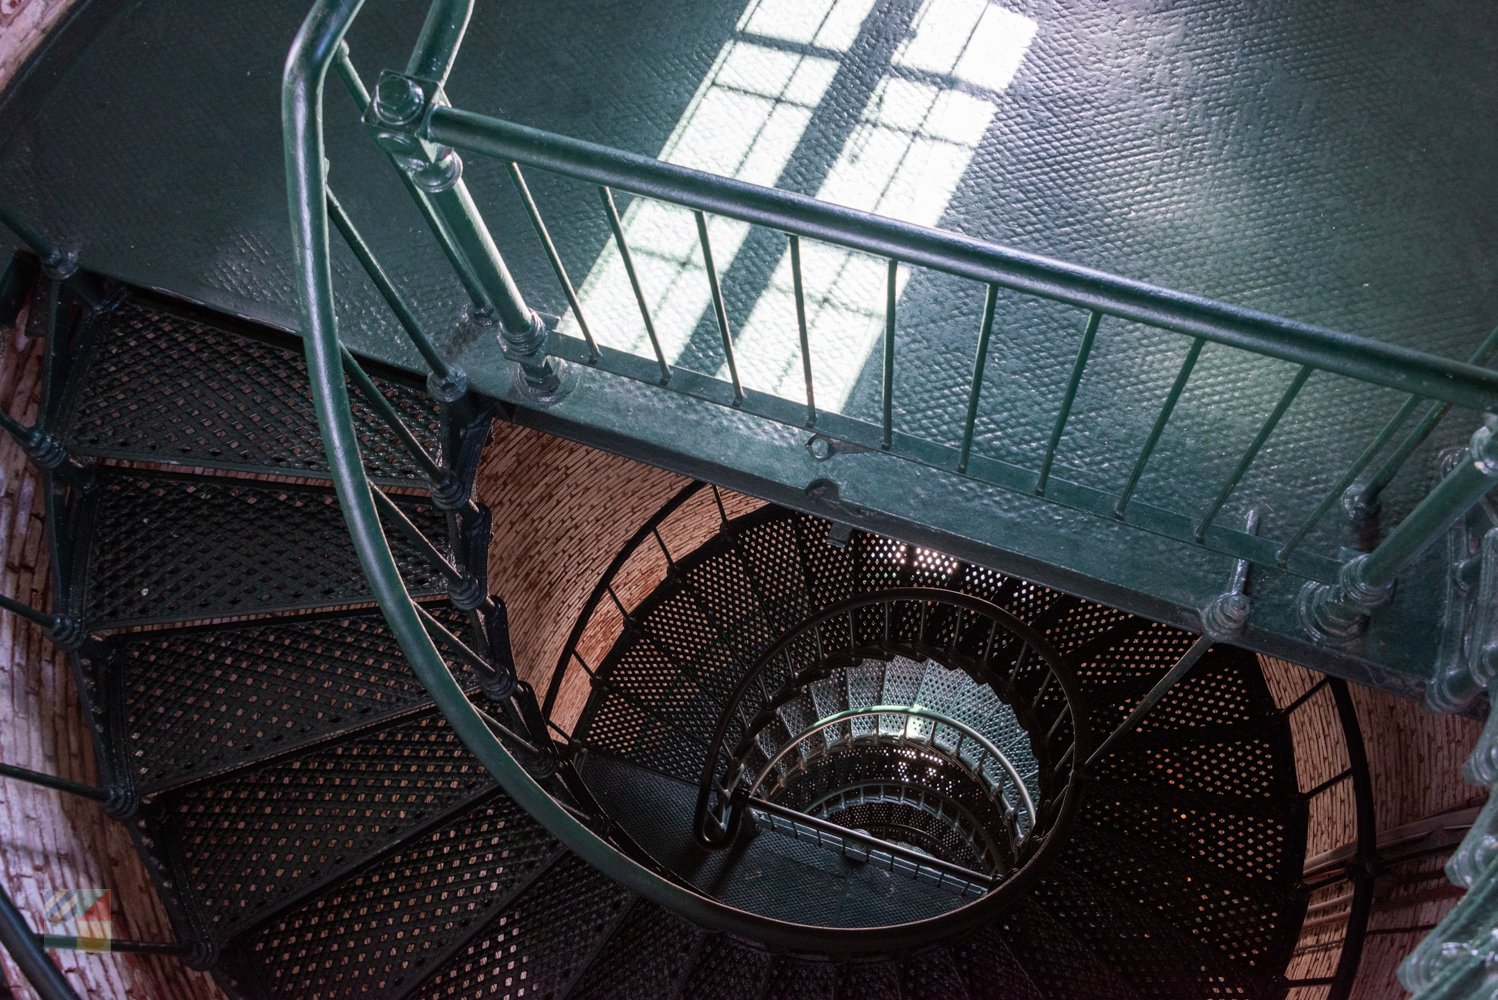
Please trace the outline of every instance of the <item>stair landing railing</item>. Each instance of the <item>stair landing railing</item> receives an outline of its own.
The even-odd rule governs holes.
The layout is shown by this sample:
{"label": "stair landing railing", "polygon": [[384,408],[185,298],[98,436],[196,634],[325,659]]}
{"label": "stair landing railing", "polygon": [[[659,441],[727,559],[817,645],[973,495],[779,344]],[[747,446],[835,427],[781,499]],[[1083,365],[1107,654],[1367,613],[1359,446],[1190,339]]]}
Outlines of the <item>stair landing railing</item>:
{"label": "stair landing railing", "polygon": [[[763,789],[790,782],[776,767],[813,734],[847,724],[848,739],[854,742],[852,719],[874,717],[883,731],[888,716],[899,720],[897,739],[916,732],[926,744],[946,743],[950,755],[987,790],[1005,830],[1009,856],[991,895],[995,907],[1026,892],[1065,843],[1080,806],[1084,780],[1083,763],[1092,757],[1089,713],[1073,670],[1040,634],[992,602],[968,594],[935,588],[893,587],[836,603],[779,636],[740,679],[720,715],[701,772],[692,832],[700,845],[713,850],[731,847],[747,814],[758,805]],[[984,736],[944,713],[913,706],[852,707],[801,727],[771,755],[760,745],[760,734],[781,719],[779,709],[837,671],[902,655],[936,662],[982,680],[1013,711],[1040,766],[1037,777],[1041,800],[1038,805],[1007,756]]]}
{"label": "stair landing railing", "polygon": [[[338,228],[429,366],[431,392],[454,408],[481,407],[467,387],[467,375],[432,349],[403,298],[329,188],[322,124],[324,83],[331,68],[350,91],[379,147],[386,152],[472,300],[462,320],[472,330],[493,332],[515,366],[528,404],[544,408],[569,393],[580,366],[717,403],[760,419],[815,428],[823,455],[841,447],[872,450],[1125,523],[1307,578],[1299,610],[1307,634],[1337,644],[1355,637],[1389,596],[1399,571],[1498,481],[1498,444],[1486,427],[1474,434],[1468,455],[1374,551],[1347,561],[1306,551],[1302,543],[1311,529],[1426,401],[1428,415],[1389,459],[1400,460],[1451,406],[1498,412],[1498,374],[1479,367],[1498,345],[1497,334],[1464,364],[1071,265],[964,237],[676,166],[450,107],[442,91],[472,11],[472,0],[435,0],[405,71],[383,71],[371,96],[354,68],[343,39],[363,0],[317,0],[294,41],[283,78],[283,130],[302,328],[317,415],[344,516],[376,598],[414,669],[462,739],[519,802],[578,853],[632,889],[700,923],[764,940],[842,951],[880,948],[889,929],[790,928],[726,908],[626,858],[535,780],[495,732],[526,740],[468,703],[403,584],[386,542],[382,517],[405,529],[364,475],[348,400],[346,351],[340,343],[329,253],[330,231]],[[597,344],[524,178],[522,165],[595,186],[623,260],[630,259],[612,196],[615,189],[693,211],[729,379],[673,368],[652,336],[653,357],[643,358]],[[1218,516],[1308,380],[1319,372],[1406,393],[1411,397],[1295,533],[1278,541],[1219,524]],[[1210,503],[1197,513],[1163,509],[1132,497],[1206,341],[1289,363],[1296,372]],[[1057,475],[1054,458],[1102,324],[1123,319],[1179,334],[1191,347],[1123,488],[1112,491]],[[1076,308],[1079,334],[1076,357],[1040,462],[1031,469],[977,454],[972,442],[1000,289]],[[901,269],[924,268],[972,281],[986,294],[960,448],[943,444],[895,426],[896,306]],[[872,423],[816,407],[799,252],[806,239],[885,259],[888,274],[880,386],[883,417]],[[807,391],[804,404],[744,387],[708,238],[708,214],[778,231],[786,237],[798,293],[795,314]],[[529,306],[506,266],[462,178],[462,154],[496,157],[507,166],[584,337],[567,337]],[[482,447],[488,424],[474,421],[481,430],[445,445],[441,472]],[[902,928],[906,946],[950,932],[935,918]],[[503,649],[474,654],[498,677],[514,676]],[[637,278],[632,286],[648,330],[652,320]],[[530,725],[531,750],[547,751]]]}

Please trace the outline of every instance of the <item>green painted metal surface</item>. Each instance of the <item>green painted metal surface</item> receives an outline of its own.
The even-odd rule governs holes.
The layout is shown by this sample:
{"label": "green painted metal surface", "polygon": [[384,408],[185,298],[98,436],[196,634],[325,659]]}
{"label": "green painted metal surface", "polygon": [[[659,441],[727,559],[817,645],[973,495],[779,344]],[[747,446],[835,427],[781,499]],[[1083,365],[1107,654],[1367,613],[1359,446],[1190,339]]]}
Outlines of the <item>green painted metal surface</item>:
{"label": "green painted metal surface", "polygon": [[[870,107],[901,108],[892,91],[919,84],[977,116],[926,120],[907,145],[967,143],[956,159],[927,159],[924,179],[947,195],[921,218],[976,237],[1453,358],[1466,358],[1493,323],[1491,185],[1494,141],[1476,109],[1498,86],[1481,40],[1494,32],[1487,5],[1451,3],[1441,16],[1378,15],[1337,5],[1218,4],[1185,10],[1077,11],[1040,3],[1007,6],[1008,70],[934,69],[908,39],[922,34],[921,4],[826,5],[853,27],[804,39],[740,5],[702,4],[692,10],[579,3],[480,11],[447,88],[457,105],[570,135],[825,197],[856,134],[899,131]],[[1295,377],[1295,365],[1207,343],[1175,392],[1194,339],[1107,319],[1100,327],[1061,434],[1054,433],[1087,314],[955,277],[917,271],[900,287],[888,379],[878,335],[865,349],[831,338],[846,358],[829,366],[814,318],[809,333],[819,379],[820,428],[842,412],[880,428],[879,437],[816,459],[807,439],[795,313],[784,317],[790,380],[766,371],[753,341],[755,305],[770,300],[784,245],[753,234],[734,253],[712,228],[723,303],[677,313],[659,331],[685,385],[724,366],[723,329],[729,329],[746,391],[787,410],[788,424],[769,424],[730,408],[584,370],[566,401],[516,419],[1017,573],[1190,628],[1232,576],[1236,555],[1255,555],[1249,646],[1410,693],[1430,662],[1443,567],[1428,555],[1358,643],[1338,651],[1310,645],[1296,619],[1295,596],[1306,579],[1333,582],[1340,547],[1359,544],[1358,529],[1332,509],[1279,570],[1272,560],[1407,396],[1317,372],[1293,398],[1198,546],[1194,532]],[[289,0],[205,18],[184,0],[91,3],[0,111],[0,167],[15,184],[15,210],[92,267],[287,328],[297,328],[275,117],[275,81],[301,9]],[[358,108],[334,84],[328,99],[330,176],[348,214],[421,324],[482,392],[525,403],[495,340],[454,324],[467,293],[397,178],[357,122]],[[522,293],[542,312],[567,313],[570,304],[528,214],[538,208],[585,311],[602,301],[588,279],[609,269],[610,227],[589,187],[529,172],[531,204],[517,195],[506,165],[468,156],[463,177]],[[333,248],[340,326],[348,346],[421,372],[423,363],[350,252]],[[370,84],[380,68],[403,68],[426,11],[395,3],[369,9],[350,37],[352,57]],[[705,115],[735,94],[794,123],[770,167],[725,162],[734,119]],[[1435,480],[1434,451],[1469,435],[1474,416],[1458,408],[1383,494],[1385,530],[1410,510]],[[591,317],[592,334],[621,363],[655,367],[626,288],[623,303]],[[761,94],[731,74],[739,64],[770,70],[782,57],[828,76],[821,92]],[[1046,500],[976,482],[1015,468],[1033,470],[1052,453]],[[1231,531],[1252,505],[1265,510],[1261,540]],[[891,436],[918,464],[878,453],[889,398]],[[986,329],[989,352],[974,392],[974,355]],[[887,304],[882,279],[868,310],[877,323]],[[625,230],[644,212],[620,196]],[[984,123],[960,143],[951,130],[963,121]],[[679,248],[654,245],[655,266]]]}

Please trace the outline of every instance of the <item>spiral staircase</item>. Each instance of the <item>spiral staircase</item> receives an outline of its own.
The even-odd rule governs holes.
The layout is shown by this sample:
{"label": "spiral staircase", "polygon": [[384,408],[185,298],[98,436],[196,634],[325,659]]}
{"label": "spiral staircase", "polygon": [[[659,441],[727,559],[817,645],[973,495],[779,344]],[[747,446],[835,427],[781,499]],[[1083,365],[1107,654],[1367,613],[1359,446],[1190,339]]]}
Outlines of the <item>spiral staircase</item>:
{"label": "spiral staircase", "polygon": [[[620,846],[695,892],[787,925],[897,929],[1007,892],[1004,908],[921,946],[800,950],[698,925],[616,882],[559,841],[484,770],[414,678],[359,571],[322,463],[303,363],[294,341],[148,292],[94,282],[95,304],[61,332],[53,360],[66,367],[46,417],[69,457],[54,473],[63,603],[90,634],[76,658],[116,814],[127,818],[194,966],[207,967],[232,997],[1025,997],[1278,996],[1310,893],[1301,881],[1308,799],[1298,791],[1288,717],[1271,702],[1255,656],[1219,645],[1079,784],[1066,763],[1099,743],[1197,639],[1187,633],[860,530],[840,540],[829,521],[767,505],[730,519],[716,490],[694,483],[646,524],[593,594],[543,698],[561,765],[575,783],[570,799]],[[355,406],[368,474],[422,534],[440,538],[445,518],[371,406]],[[722,790],[732,760],[765,776],[729,849],[713,849],[698,786]],[[394,549],[411,593],[455,648],[467,617],[416,544]],[[368,377],[436,452],[445,418],[409,377],[371,365]],[[665,563],[659,582],[633,608],[615,603],[632,559],[657,546]],[[670,552],[661,525],[691,507],[716,519],[693,551]],[[595,670],[578,653],[608,613],[618,633]],[[455,672],[466,695],[506,719],[476,667]],[[590,694],[570,725],[557,694],[582,677]]]}
{"label": "spiral staircase", "polygon": [[[300,338],[91,272],[4,205],[0,221],[27,244],[0,280],[0,319],[28,310],[48,357],[37,424],[4,423],[43,472],[55,591],[50,612],[1,601],[70,651],[105,783],[93,788],[1,764],[0,772],[93,799],[131,830],[179,938],[118,947],[176,954],[236,998],[637,997],[1152,997],[1349,995],[1378,867],[1366,761],[1344,682],[1331,679],[1277,705],[1253,652],[1290,653],[1388,687],[1422,640],[1408,600],[1385,613],[1399,575],[1446,586],[1448,649],[1427,690],[1447,709],[1469,706],[1488,682],[1480,639],[1498,576],[1498,545],[1471,533],[1498,478],[1498,434],[1483,426],[1388,536],[1330,557],[1316,526],[1426,399],[1431,409],[1364,489],[1363,512],[1454,405],[1493,409],[1493,335],[1465,365],[453,109],[442,92],[473,4],[435,0],[405,72],[383,71],[370,94],[344,43],[358,0],[318,0],[293,45],[283,80],[283,133],[301,309]],[[717,454],[705,478],[754,484],[782,507],[693,482],[641,526],[595,587],[553,669],[515,661],[503,595],[490,594],[491,514],[477,470],[497,418],[551,429],[681,468],[712,434],[671,451],[651,421],[619,417],[642,382],[706,426],[781,445],[773,460]],[[1299,392],[1318,371],[1410,398],[1333,490],[1283,543],[1218,519]],[[321,90],[339,76],[469,298],[450,339],[434,339],[328,185]],[[1206,341],[1299,368],[1212,502],[1196,512],[1134,498]],[[1054,462],[1104,319],[1192,340],[1122,492]],[[997,459],[976,443],[986,360],[1002,292],[1085,311],[1080,343],[1036,469]],[[800,240],[882,259],[885,298],[878,418],[817,408]],[[984,285],[985,301],[964,420],[952,434],[897,421],[895,363],[902,267]],[[742,383],[706,213],[785,237],[806,404]],[[612,188],[692,212],[727,378],[672,366],[657,337]],[[654,357],[598,343],[520,165],[596,188]],[[1456,998],[1487,987],[1492,810],[1453,859],[1452,879],[1477,888],[1403,968],[1404,982]],[[530,308],[462,181],[461,154],[500,158],[568,305],[566,320]],[[329,239],[336,229],[409,343],[396,348],[341,340]],[[1325,686],[1334,693],[1349,766],[1305,790],[1290,721]],[[1314,870],[1305,867],[1312,803],[1345,783],[1356,791],[1356,843]],[[15,906],[0,892],[0,937],[45,1000],[74,997]],[[935,496],[950,485],[1016,495],[981,516],[1046,522],[1004,549]],[[1307,975],[1297,946],[1325,911],[1350,898],[1337,968]],[[801,474],[842,453],[888,460],[837,480]],[[1039,542],[1103,523],[1069,568]],[[1444,533],[1456,559],[1433,570],[1425,552]],[[1498,778],[1498,755],[1477,754],[1471,774]],[[1113,595],[1156,621],[1073,595]],[[990,567],[1031,565],[1047,586]]]}

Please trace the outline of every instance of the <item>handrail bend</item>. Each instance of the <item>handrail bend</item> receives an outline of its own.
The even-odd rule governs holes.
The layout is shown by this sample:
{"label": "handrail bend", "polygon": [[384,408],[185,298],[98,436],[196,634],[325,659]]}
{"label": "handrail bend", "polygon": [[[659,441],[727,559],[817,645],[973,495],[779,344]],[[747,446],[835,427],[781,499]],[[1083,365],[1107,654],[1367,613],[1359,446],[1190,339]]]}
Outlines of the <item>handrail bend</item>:
{"label": "handrail bend", "polygon": [[385,538],[362,464],[344,379],[330,264],[322,100],[327,73],[364,0],[317,0],[293,41],[282,77],[282,125],[301,324],[314,405],[342,512],[370,588],[411,667],[457,736],[514,800],[574,852],[631,890],[697,924],[778,946],[835,953],[868,953],[932,942],[985,923],[995,912],[998,893],[943,915],[903,924],[869,928],[834,928],[784,922],[741,911],[688,889],[626,857],[556,801],[504,747],[455,679],[422,625]]}

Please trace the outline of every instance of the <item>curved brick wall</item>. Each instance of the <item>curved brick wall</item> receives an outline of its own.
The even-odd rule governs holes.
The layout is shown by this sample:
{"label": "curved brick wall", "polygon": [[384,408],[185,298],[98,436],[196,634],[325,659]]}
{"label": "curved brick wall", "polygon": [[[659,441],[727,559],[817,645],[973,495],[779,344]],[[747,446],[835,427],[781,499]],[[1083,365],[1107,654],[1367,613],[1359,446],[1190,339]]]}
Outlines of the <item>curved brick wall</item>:
{"label": "curved brick wall", "polygon": [[[481,468],[478,493],[495,511],[496,534],[491,551],[491,584],[509,604],[517,662],[525,678],[542,691],[579,612],[608,564],[639,526],[687,481],[651,467],[511,425],[498,424]],[[1459,770],[1480,732],[1480,724],[1460,717],[1428,715],[1416,704],[1375,690],[1352,688],[1369,758],[1380,830],[1464,806],[1480,790],[1463,784]],[[1331,694],[1324,690],[1292,717],[1301,789],[1308,790],[1348,766]],[[1354,996],[1370,1000],[1405,996],[1393,974],[1399,960],[1413,948],[1423,932],[1370,935]],[[1313,802],[1308,857],[1351,842],[1356,830],[1351,784],[1345,783]],[[1340,953],[1341,925],[1334,922],[1307,931],[1292,974],[1299,978],[1331,975]],[[717,530],[720,515],[709,496],[671,518],[676,531],[665,539],[674,556],[690,550]],[[1449,898],[1400,905],[1398,893],[1374,912],[1370,929],[1433,925],[1455,902]],[[626,606],[634,606],[660,578],[665,563],[649,545],[625,569],[617,589]],[[1320,680],[1320,675],[1295,665],[1262,658],[1275,701],[1284,707]],[[556,714],[570,721],[588,695],[581,670],[572,669]],[[759,501],[724,492],[729,517],[755,507]],[[608,643],[580,650],[589,663],[598,663]],[[1323,989],[1295,991],[1296,1000],[1323,997]],[[1440,878],[1415,886],[1419,890],[1441,889]],[[599,631],[617,635],[617,621]],[[1345,912],[1345,906],[1327,909],[1328,916]]]}
{"label": "curved brick wall", "polygon": [[[104,817],[94,804],[7,779],[0,786],[0,880],[37,931],[44,928],[45,898],[59,889],[110,890],[114,937],[168,942],[174,936],[125,827]],[[0,615],[0,671],[0,760],[81,782],[98,783],[99,777],[69,664],[35,626],[8,614]],[[0,590],[35,607],[50,607],[50,586],[39,479],[16,443],[0,436]],[[174,959],[116,954],[61,953],[58,960],[81,997],[181,1000],[222,996],[208,976],[187,970]],[[18,331],[0,331],[0,406],[22,423],[32,423],[39,398],[42,342],[26,340]],[[17,998],[35,995],[6,955],[5,972]],[[52,928],[56,933],[76,933],[71,925]]]}

